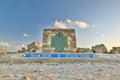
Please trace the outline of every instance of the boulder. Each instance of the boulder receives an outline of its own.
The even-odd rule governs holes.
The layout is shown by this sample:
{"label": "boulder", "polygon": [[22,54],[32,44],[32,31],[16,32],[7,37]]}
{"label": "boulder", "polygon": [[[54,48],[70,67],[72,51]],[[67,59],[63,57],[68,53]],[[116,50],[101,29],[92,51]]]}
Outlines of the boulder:
{"label": "boulder", "polygon": [[18,53],[24,53],[28,51],[25,47],[22,47],[21,50],[18,50]]}
{"label": "boulder", "polygon": [[104,44],[102,44],[98,45],[92,46],[92,51],[95,53],[107,53],[107,49]]}
{"label": "boulder", "polygon": [[5,52],[4,51],[0,49],[0,54],[4,54]]}
{"label": "boulder", "polygon": [[41,48],[42,46],[43,45],[39,42],[32,42],[31,44],[27,45],[28,51],[31,52],[35,52]]}
{"label": "boulder", "polygon": [[93,53],[93,51],[88,48],[77,48],[77,53]]}
{"label": "boulder", "polygon": [[119,55],[120,51],[120,47],[112,47],[112,50],[110,50],[110,53],[118,53]]}
{"label": "boulder", "polygon": [[23,47],[19,50],[18,49],[18,53],[33,52],[39,51],[42,47],[42,44],[39,42],[32,42],[32,43],[27,45],[27,48]]}

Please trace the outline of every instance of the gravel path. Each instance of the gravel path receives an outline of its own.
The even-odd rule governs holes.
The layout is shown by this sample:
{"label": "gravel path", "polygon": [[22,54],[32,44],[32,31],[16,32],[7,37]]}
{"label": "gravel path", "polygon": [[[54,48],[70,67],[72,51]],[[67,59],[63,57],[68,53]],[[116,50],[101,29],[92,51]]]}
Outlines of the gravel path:
{"label": "gravel path", "polygon": [[120,72],[119,67],[120,69],[120,63],[116,62],[117,63],[103,63],[89,62],[87,63],[68,63],[64,64],[56,63],[41,63],[43,64],[37,63],[33,63],[17,64],[10,64],[4,63],[0,64],[0,80],[120,80]]}
{"label": "gravel path", "polygon": [[12,54],[10,55],[6,54],[4,55],[0,55],[0,80],[120,80],[120,54],[96,54],[96,58],[94,59],[61,59],[63,60],[57,59],[24,59],[23,54]]}

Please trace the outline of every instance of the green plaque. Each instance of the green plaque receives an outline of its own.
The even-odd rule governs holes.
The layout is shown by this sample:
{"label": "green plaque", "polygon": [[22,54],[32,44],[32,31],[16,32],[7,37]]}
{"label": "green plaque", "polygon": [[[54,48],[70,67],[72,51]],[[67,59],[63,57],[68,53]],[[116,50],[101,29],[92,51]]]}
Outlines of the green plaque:
{"label": "green plaque", "polygon": [[57,33],[53,36],[51,38],[51,47],[53,47],[57,50],[55,51],[63,51],[66,46],[67,48],[68,42],[66,41],[68,41],[67,37],[63,35],[64,34],[60,32],[58,33]]}

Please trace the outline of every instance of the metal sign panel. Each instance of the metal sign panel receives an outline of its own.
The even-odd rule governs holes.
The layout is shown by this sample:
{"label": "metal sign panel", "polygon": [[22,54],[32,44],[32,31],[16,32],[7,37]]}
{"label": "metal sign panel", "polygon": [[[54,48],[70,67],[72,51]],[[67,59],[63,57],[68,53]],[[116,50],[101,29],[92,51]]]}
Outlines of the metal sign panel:
{"label": "metal sign panel", "polygon": [[78,59],[87,59],[85,58],[90,59],[97,57],[94,55],[96,54],[85,54],[79,53],[81,54],[75,53],[76,54],[68,53],[67,54],[61,53],[62,54],[52,53],[53,54],[48,53],[44,54],[45,53],[35,53],[37,54],[33,53],[28,53],[24,54],[24,57],[27,58],[42,58],[40,59],[47,58],[51,58],[62,59],[66,59],[64,58],[69,59],[73,59],[71,58]]}
{"label": "metal sign panel", "polygon": [[64,34],[60,32],[58,33],[57,33],[53,36],[51,38],[51,47],[55,48],[56,51],[63,51],[66,46],[67,48],[68,42],[68,41],[67,37],[63,35]]}

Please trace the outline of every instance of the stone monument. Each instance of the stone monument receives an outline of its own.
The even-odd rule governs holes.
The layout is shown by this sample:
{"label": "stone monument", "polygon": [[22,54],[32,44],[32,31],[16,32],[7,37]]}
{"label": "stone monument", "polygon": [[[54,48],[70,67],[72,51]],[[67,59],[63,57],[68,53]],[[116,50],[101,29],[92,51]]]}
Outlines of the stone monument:
{"label": "stone monument", "polygon": [[76,50],[76,37],[75,30],[73,29],[44,29],[43,34],[42,49],[42,53],[73,53],[74,51],[75,48]]}

